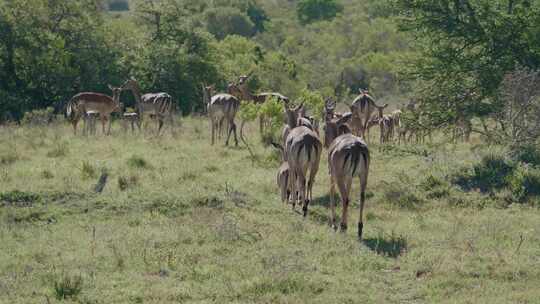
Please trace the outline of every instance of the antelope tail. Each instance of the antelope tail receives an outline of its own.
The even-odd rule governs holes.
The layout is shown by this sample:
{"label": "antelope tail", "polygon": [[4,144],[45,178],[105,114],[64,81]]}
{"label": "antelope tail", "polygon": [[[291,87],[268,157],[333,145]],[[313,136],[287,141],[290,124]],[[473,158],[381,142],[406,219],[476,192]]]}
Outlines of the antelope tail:
{"label": "antelope tail", "polygon": [[67,105],[66,111],[67,117],[68,119],[72,119],[72,117],[74,113],[75,109],[74,110],[75,104],[74,98],[71,98]]}

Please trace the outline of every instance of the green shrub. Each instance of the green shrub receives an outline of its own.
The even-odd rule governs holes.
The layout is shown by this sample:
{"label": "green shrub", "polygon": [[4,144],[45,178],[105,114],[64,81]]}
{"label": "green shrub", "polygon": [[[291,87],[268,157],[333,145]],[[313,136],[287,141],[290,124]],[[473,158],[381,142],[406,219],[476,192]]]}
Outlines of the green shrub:
{"label": "green shrub", "polygon": [[97,169],[88,161],[83,161],[81,169],[81,172],[82,178],[86,180],[87,179],[95,178],[97,175]]}
{"label": "green shrub", "polygon": [[21,122],[25,125],[38,126],[42,126],[50,124],[54,119],[54,110],[52,107],[48,107],[44,109],[37,109],[30,112],[25,113]]}
{"label": "green shrub", "polygon": [[513,153],[515,158],[519,161],[525,163],[536,166],[540,166],[540,148],[536,145],[528,144],[530,145],[526,145],[515,148]]}
{"label": "green shrub", "polygon": [[540,196],[540,170],[531,168],[521,167],[508,179],[509,187],[513,197],[517,200],[523,202],[527,200],[532,197]]}
{"label": "green shrub", "polygon": [[492,154],[494,153],[483,156],[479,163],[475,164],[472,169],[472,172],[458,173],[454,181],[457,184],[466,190],[477,189],[483,192],[491,192],[508,186],[508,179],[513,173],[516,167],[515,163],[509,160],[503,154]]}
{"label": "green shrub", "polygon": [[29,206],[33,204],[41,201],[41,196],[38,194],[29,192],[25,192],[17,190],[12,191],[0,193],[0,202],[4,202],[6,204],[10,205],[25,206]]}
{"label": "green shrub", "polygon": [[137,185],[138,183],[138,177],[133,175],[128,177],[123,176],[119,176],[118,179],[118,185],[120,190],[123,191],[124,191]]}
{"label": "green shrub", "polygon": [[127,160],[128,167],[129,166],[133,168],[139,168],[141,169],[150,168],[150,165],[143,157],[134,155]]}
{"label": "green shrub", "polygon": [[64,157],[65,156],[68,154],[69,150],[67,143],[64,142],[56,144],[54,148],[48,152],[47,152],[46,156],[52,158]]}
{"label": "green shrub", "polygon": [[64,274],[54,282],[54,292],[55,296],[58,300],[62,300],[75,297],[81,293],[82,289],[83,280],[80,275],[72,276],[66,275]]}
{"label": "green shrub", "polygon": [[397,181],[389,183],[384,183],[383,192],[383,196],[385,201],[402,208],[414,209],[422,205],[425,201],[414,192],[414,188],[407,184]]}

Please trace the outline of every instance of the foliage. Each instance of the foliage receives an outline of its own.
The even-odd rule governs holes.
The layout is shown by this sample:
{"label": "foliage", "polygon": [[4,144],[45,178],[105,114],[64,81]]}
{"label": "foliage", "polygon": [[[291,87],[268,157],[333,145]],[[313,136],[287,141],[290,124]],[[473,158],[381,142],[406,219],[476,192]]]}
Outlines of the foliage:
{"label": "foliage", "polygon": [[311,115],[312,115],[318,119],[322,119],[325,105],[325,102],[323,97],[319,92],[315,91],[311,91],[307,89],[303,89],[300,94],[296,103],[302,103]]}
{"label": "foliage", "polygon": [[255,121],[259,115],[260,111],[260,104],[256,104],[252,102],[248,101],[242,101],[239,112],[239,116],[242,121],[248,122]]}
{"label": "foliage", "polygon": [[466,189],[478,189],[484,192],[492,191],[507,187],[509,183],[508,179],[514,172],[516,168],[516,164],[507,159],[504,154],[496,153],[490,153],[485,155],[481,158],[480,162],[474,165],[471,172],[461,172],[462,175],[458,174],[456,178],[456,183]]}
{"label": "foliage", "polygon": [[21,122],[24,124],[31,125],[36,125],[41,126],[49,124],[53,121],[54,117],[54,112],[53,114],[54,109],[52,107],[48,107],[42,110],[40,109],[36,109],[25,113]]}
{"label": "foliage", "polygon": [[237,9],[233,8],[214,8],[206,11],[205,15],[207,30],[217,38],[221,40],[222,39],[229,35],[238,35],[248,37],[255,35],[255,26],[248,17]]}
{"label": "foliage", "polygon": [[81,294],[83,281],[82,276],[78,275],[72,276],[64,274],[58,277],[54,282],[54,286],[53,287],[55,296],[58,300],[62,300],[75,297]]}
{"label": "foliage", "polygon": [[0,112],[9,111],[10,115],[16,119],[21,119],[23,113],[36,108],[54,107],[56,111],[61,110],[65,102],[77,91],[106,91],[107,82],[118,79],[118,67],[115,63],[117,55],[106,43],[102,25],[103,21],[100,9],[94,0],[61,1],[26,0],[22,1],[0,1],[0,39],[3,43],[0,49],[0,97],[9,97],[0,103]]}
{"label": "foliage", "polygon": [[525,69],[518,69],[505,76],[500,89],[500,98],[502,99],[503,107],[501,113],[496,116],[497,121],[501,127],[496,134],[512,147],[519,149],[520,146],[530,145],[536,143],[540,137],[540,75],[538,71],[532,71]]}
{"label": "foliage", "polygon": [[[455,1],[439,0],[435,1],[391,0],[399,12],[401,29],[413,35],[422,54],[411,61],[405,72],[411,79],[415,78],[422,81],[418,84],[418,93],[438,110],[450,113],[447,117],[461,116],[468,120],[474,117],[483,117],[501,110],[503,100],[496,98],[500,84],[506,74],[514,70],[518,65],[534,69],[540,67],[540,40],[538,36],[540,4],[538,2],[497,0],[488,2],[481,0]],[[449,118],[448,122],[456,123]]]}
{"label": "foliage", "polygon": [[342,6],[335,0],[299,0],[297,4],[297,16],[301,23],[306,24],[311,23],[315,21],[332,19],[339,13],[343,10],[343,6]]}

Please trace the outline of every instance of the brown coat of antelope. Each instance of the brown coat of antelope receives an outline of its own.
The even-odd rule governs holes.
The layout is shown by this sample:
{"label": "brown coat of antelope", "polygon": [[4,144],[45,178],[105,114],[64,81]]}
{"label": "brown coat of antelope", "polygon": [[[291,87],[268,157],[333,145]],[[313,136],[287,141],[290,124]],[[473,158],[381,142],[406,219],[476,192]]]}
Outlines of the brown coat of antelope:
{"label": "brown coat of antelope", "polygon": [[338,121],[334,124],[326,127],[336,128],[335,134],[340,135],[332,141],[329,149],[328,162],[331,178],[330,194],[331,202],[331,224],[334,229],[337,229],[336,222],[336,214],[335,210],[336,206],[334,197],[336,183],[338,187],[342,202],[342,212],[340,228],[342,232],[347,231],[348,211],[352,181],[354,177],[358,176],[360,181],[360,214],[358,226],[358,236],[361,240],[363,229],[363,212],[365,201],[365,192],[367,184],[370,160],[370,156],[368,148],[365,142],[360,138],[350,133],[350,129],[344,124],[344,121]]}
{"label": "brown coat of antelope", "polygon": [[240,106],[240,101],[235,97],[229,94],[225,94],[223,93],[212,96],[213,92],[213,86],[203,86],[203,95],[204,101],[207,105],[207,111],[210,119],[211,127],[211,143],[213,146],[218,131],[223,120],[228,122],[228,133],[226,141],[226,145],[228,145],[231,133],[234,133],[235,145],[238,146],[238,142],[236,129],[235,118]]}
{"label": "brown coat of antelope", "polygon": [[159,93],[152,93],[142,94],[139,84],[134,78],[130,78],[123,84],[122,88],[130,90],[135,98],[137,104],[136,106],[141,124],[145,115],[153,115],[157,118],[158,126],[157,134],[159,135],[164,124],[165,118],[169,123],[172,131],[174,132],[174,121],[175,107],[172,98],[169,94],[163,92]]}
{"label": "brown coat of antelope", "polygon": [[278,151],[279,149],[282,159],[282,163],[278,169],[277,178],[277,184],[280,190],[281,199],[283,203],[288,204],[292,192],[291,185],[289,181],[291,177],[290,172],[290,166],[286,160],[284,148],[282,145],[272,142],[272,144]]}
{"label": "brown coat of antelope", "polygon": [[[112,112],[122,112],[122,105],[119,101],[122,89],[120,88],[112,87],[110,84],[109,87],[113,93],[113,98],[104,94],[89,92],[80,93],[71,98],[66,107],[66,113],[69,120],[71,120],[75,135],[77,132],[77,125],[81,118],[86,118],[86,112],[98,112],[102,123],[102,130],[103,134],[110,135],[111,125],[110,116]],[[105,131],[105,123],[109,120],[108,131]]]}
{"label": "brown coat of antelope", "polygon": [[[288,162],[293,178],[289,178],[290,189],[292,189],[293,196],[293,210],[298,200],[303,203],[303,215],[307,217],[309,203],[312,199],[312,189],[319,166],[322,149],[322,144],[314,131],[304,126],[298,126],[290,131],[286,139],[285,152],[286,161]],[[306,188],[306,179],[309,171],[309,175]]]}
{"label": "brown coat of antelope", "polygon": [[389,105],[386,104],[381,106],[377,105],[372,97],[367,90],[360,89],[360,94],[354,100],[351,106],[351,110],[353,114],[353,119],[351,123],[351,126],[355,135],[365,138],[365,133],[368,127],[368,125],[374,111],[381,111]]}

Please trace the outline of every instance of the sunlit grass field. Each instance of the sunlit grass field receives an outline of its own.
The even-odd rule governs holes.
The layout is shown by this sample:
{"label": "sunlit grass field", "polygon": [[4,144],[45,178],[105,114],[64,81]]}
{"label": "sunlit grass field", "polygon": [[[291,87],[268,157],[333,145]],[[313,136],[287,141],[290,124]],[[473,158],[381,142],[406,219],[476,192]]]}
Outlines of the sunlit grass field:
{"label": "sunlit grass field", "polygon": [[[358,182],[353,186],[355,203],[350,213],[350,230],[344,235],[329,228],[328,170],[324,153],[314,190],[314,201],[306,219],[279,201],[275,175],[280,162],[277,152],[262,145],[255,124],[248,126],[247,138],[256,156],[253,158],[241,142],[239,147],[224,147],[224,139],[211,147],[207,120],[203,118],[184,118],[174,137],[169,131],[162,136],[124,134],[116,124],[112,136],[74,137],[67,123],[62,122],[46,127],[0,127],[0,303],[394,303],[540,303],[540,210],[525,204],[501,204],[497,194],[489,195],[476,191],[466,192],[446,180],[453,174],[469,167],[486,148],[478,139],[468,144],[447,144],[443,135],[438,135],[433,144],[396,146],[370,145],[372,158],[363,242],[356,239]],[[103,171],[109,176],[102,194],[95,193],[94,188]]]}

